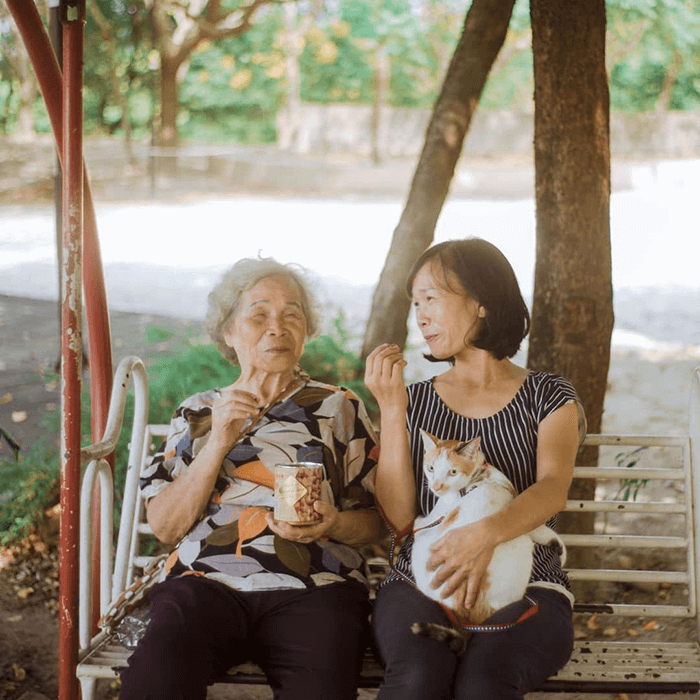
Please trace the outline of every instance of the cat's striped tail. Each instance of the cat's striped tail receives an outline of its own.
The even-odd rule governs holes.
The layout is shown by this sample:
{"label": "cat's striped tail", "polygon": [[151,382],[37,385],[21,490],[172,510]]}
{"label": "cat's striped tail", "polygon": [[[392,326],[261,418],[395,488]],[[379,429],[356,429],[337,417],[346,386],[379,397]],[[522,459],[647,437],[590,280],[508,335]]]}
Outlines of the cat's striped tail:
{"label": "cat's striped tail", "polygon": [[460,656],[465,651],[468,641],[472,633],[465,631],[461,631],[454,628],[434,623],[427,623],[417,622],[410,627],[414,634],[431,638],[439,642],[446,643],[451,650]]}

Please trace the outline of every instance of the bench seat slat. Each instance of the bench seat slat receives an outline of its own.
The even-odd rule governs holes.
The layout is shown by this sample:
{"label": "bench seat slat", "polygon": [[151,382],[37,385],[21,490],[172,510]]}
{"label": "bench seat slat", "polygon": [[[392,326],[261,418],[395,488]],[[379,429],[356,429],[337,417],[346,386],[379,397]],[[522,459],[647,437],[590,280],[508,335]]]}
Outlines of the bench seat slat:
{"label": "bench seat slat", "polygon": [[688,618],[695,617],[695,613],[690,607],[684,606],[661,605],[619,604],[611,603],[609,604],[575,604],[574,609],[575,612],[591,612],[610,614],[626,617],[649,617]]}
{"label": "bench seat slat", "polygon": [[688,583],[690,578],[687,572],[677,571],[663,571],[612,569],[567,569],[566,572],[571,580],[588,581],[638,582],[665,583]]}
{"label": "bench seat slat", "polygon": [[565,545],[569,546],[592,547],[618,547],[641,548],[686,549],[689,541],[684,537],[658,536],[624,535],[591,535],[559,534]]}
{"label": "bench seat slat", "polygon": [[685,480],[685,470],[676,468],[644,468],[636,467],[632,470],[626,467],[615,467],[600,466],[596,467],[575,467],[574,472],[574,477],[581,479],[628,479],[633,478],[637,480],[677,480],[681,481]]}
{"label": "bench seat slat", "polygon": [[[640,687],[656,693],[663,686],[668,693],[698,693],[700,689],[700,645],[696,643],[670,643],[660,644],[652,642],[633,643],[627,642],[596,642],[580,641],[575,643],[572,658],[565,668],[546,682],[539,690],[556,692],[556,688],[570,689],[573,683],[583,692],[631,692],[630,682],[644,684]],[[80,664],[82,674],[96,678],[109,678],[114,676],[119,668],[126,666],[130,652],[116,644],[112,639],[107,639]],[[266,685],[267,681],[258,666],[248,663],[236,667],[226,676],[221,678],[218,682],[258,685]],[[360,687],[368,688],[377,687],[382,677],[382,671],[379,665],[371,656],[366,656]]]}
{"label": "bench seat slat", "polygon": [[620,435],[598,434],[590,433],[586,435],[583,445],[616,446],[620,445],[629,446],[653,446],[676,447],[686,447],[688,440],[686,436],[652,435]]}
{"label": "bench seat slat", "polygon": [[686,514],[687,508],[684,504],[657,502],[642,502],[608,501],[568,500],[565,509],[566,512],[616,512],[620,513],[627,512],[631,513],[656,514]]}

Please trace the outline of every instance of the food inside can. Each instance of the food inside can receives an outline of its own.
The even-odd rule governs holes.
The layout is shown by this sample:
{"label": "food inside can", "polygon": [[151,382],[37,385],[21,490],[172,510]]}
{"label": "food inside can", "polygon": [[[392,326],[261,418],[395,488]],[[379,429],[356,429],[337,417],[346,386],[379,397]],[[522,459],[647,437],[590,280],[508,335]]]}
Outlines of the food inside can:
{"label": "food inside can", "polygon": [[276,465],[274,492],[275,501],[274,516],[276,520],[294,523],[309,523],[321,520],[321,516],[314,508],[314,502],[321,499],[323,474],[323,465],[311,462],[297,462]]}

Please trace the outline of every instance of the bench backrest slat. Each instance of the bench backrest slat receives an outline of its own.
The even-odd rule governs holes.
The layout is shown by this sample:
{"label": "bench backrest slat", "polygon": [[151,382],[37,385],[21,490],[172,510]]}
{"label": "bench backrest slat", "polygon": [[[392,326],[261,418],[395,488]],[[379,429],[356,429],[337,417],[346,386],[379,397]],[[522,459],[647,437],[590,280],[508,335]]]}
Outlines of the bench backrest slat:
{"label": "bench backrest slat", "polygon": [[[569,513],[586,513],[595,520],[592,534],[580,533],[563,534],[562,538],[570,551],[595,548],[595,555],[574,557],[576,563],[566,570],[572,582],[595,585],[593,590],[574,585],[575,592],[584,591],[579,609],[604,605],[607,612],[622,616],[657,617],[695,617],[697,613],[697,596],[694,530],[696,525],[692,494],[693,482],[691,446],[688,436],[624,435],[588,434],[584,444],[598,446],[600,450],[599,466],[575,466],[574,480],[595,480],[593,496],[568,500],[565,511]],[[630,586],[648,591],[649,602],[634,605],[623,601]],[[663,570],[659,570],[658,557],[650,556],[657,549],[664,550]]]}

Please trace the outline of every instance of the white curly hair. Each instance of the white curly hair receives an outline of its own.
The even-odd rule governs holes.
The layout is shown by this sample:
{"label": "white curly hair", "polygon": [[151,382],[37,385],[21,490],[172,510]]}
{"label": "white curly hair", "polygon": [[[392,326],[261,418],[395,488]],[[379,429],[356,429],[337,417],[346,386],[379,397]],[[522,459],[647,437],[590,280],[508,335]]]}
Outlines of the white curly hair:
{"label": "white curly hair", "polygon": [[259,257],[241,259],[222,275],[219,281],[208,295],[208,308],[204,323],[205,329],[217,348],[228,361],[235,365],[239,364],[235,350],[228,345],[223,336],[229,328],[240,307],[240,300],[243,293],[253,287],[262,279],[273,276],[280,276],[294,282],[300,291],[302,299],[302,310],[305,316],[307,330],[306,340],[315,336],[319,329],[319,305],[307,272],[300,266],[292,263],[282,264],[270,257],[266,258]]}

